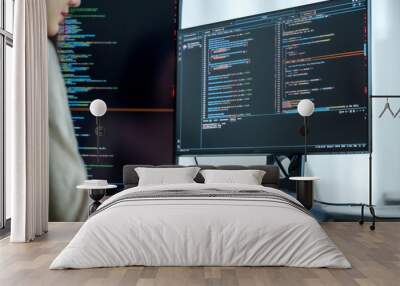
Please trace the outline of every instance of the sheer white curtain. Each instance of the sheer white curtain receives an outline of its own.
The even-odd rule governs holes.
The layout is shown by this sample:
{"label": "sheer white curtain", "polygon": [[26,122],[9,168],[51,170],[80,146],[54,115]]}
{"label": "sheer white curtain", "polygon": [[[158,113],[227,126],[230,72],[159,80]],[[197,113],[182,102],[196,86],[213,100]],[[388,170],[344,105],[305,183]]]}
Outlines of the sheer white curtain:
{"label": "sheer white curtain", "polygon": [[14,92],[9,100],[6,118],[7,125],[6,156],[7,164],[10,168],[7,185],[11,188],[12,197],[11,224],[11,242],[28,242],[47,231],[48,225],[48,174],[49,170],[48,163],[48,111],[47,28],[46,0],[17,0],[15,4],[15,21],[14,44],[15,67],[14,73]]}

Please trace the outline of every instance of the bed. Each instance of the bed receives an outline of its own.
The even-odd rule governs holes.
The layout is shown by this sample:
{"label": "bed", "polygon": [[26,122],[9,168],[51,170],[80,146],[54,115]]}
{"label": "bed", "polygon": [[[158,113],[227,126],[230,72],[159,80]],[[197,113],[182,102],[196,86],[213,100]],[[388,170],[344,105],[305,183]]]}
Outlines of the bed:
{"label": "bed", "polygon": [[[195,179],[196,183],[147,186],[138,186],[139,177],[135,171],[136,165],[124,166],[123,174],[125,190],[107,199],[87,221],[72,240],[50,265],[50,269],[91,268],[97,267],[144,266],[282,266],[316,268],[324,267],[335,268],[351,268],[350,264],[343,254],[330,239],[318,223],[298,201],[278,189],[279,181],[279,170],[273,166],[223,166],[218,169],[250,169],[265,170],[265,175],[260,186],[237,184],[203,184],[204,180],[199,173]],[[200,166],[203,170],[218,168],[213,166]]]}

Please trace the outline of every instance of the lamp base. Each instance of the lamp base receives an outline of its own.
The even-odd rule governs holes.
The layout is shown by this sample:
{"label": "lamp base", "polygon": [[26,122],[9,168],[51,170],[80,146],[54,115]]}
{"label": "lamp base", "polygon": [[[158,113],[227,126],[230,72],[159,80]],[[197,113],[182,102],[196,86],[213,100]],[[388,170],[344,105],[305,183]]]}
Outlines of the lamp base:
{"label": "lamp base", "polygon": [[89,192],[89,196],[93,201],[91,205],[89,207],[89,215],[90,215],[96,211],[97,209],[101,204],[100,200],[105,196],[106,192],[106,190],[104,189],[91,189]]}

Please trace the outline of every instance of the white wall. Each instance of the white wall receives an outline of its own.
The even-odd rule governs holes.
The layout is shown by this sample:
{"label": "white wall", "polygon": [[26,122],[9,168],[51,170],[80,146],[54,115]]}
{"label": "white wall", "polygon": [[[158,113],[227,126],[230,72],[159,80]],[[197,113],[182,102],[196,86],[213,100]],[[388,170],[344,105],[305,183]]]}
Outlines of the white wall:
{"label": "white wall", "polygon": [[182,0],[181,17],[181,28],[186,28],[222,21],[271,11],[293,7],[301,5],[315,3],[324,1],[318,0],[244,0]]}
{"label": "white wall", "polygon": [[[372,22],[372,75],[373,95],[400,95],[400,57],[398,48],[400,44],[400,18],[397,14],[400,10],[400,0],[371,0]],[[368,202],[368,155],[360,155],[336,155],[310,156],[306,172],[311,175],[316,175],[322,179],[316,184],[316,198],[332,202]],[[373,181],[374,203],[383,204],[385,196],[400,197],[400,135],[400,118],[394,119],[387,117],[381,119],[377,118],[385,103],[384,99],[374,99],[373,104]],[[182,0],[181,28],[186,28],[275,10],[322,1],[314,0],[210,0]],[[199,164],[254,164],[265,163],[265,157],[245,157],[204,157],[199,159]],[[193,158],[183,157],[178,161],[182,164],[193,164]],[[391,100],[391,103],[396,112],[400,107],[400,100]]]}

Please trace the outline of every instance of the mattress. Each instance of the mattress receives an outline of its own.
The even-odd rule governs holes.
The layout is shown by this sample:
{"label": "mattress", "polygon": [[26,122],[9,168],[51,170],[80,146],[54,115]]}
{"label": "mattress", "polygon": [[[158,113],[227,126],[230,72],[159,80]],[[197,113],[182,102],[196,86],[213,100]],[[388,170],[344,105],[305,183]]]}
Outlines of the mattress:
{"label": "mattress", "polygon": [[324,267],[335,268],[351,268],[350,264],[343,254],[330,239],[318,223],[298,201],[283,192],[276,189],[259,186],[231,184],[195,184],[188,184],[136,187],[121,192],[105,201],[81,228],[72,240],[51,264],[50,269],[109,267],[132,266],[136,265],[147,266],[282,266],[316,268]]}

